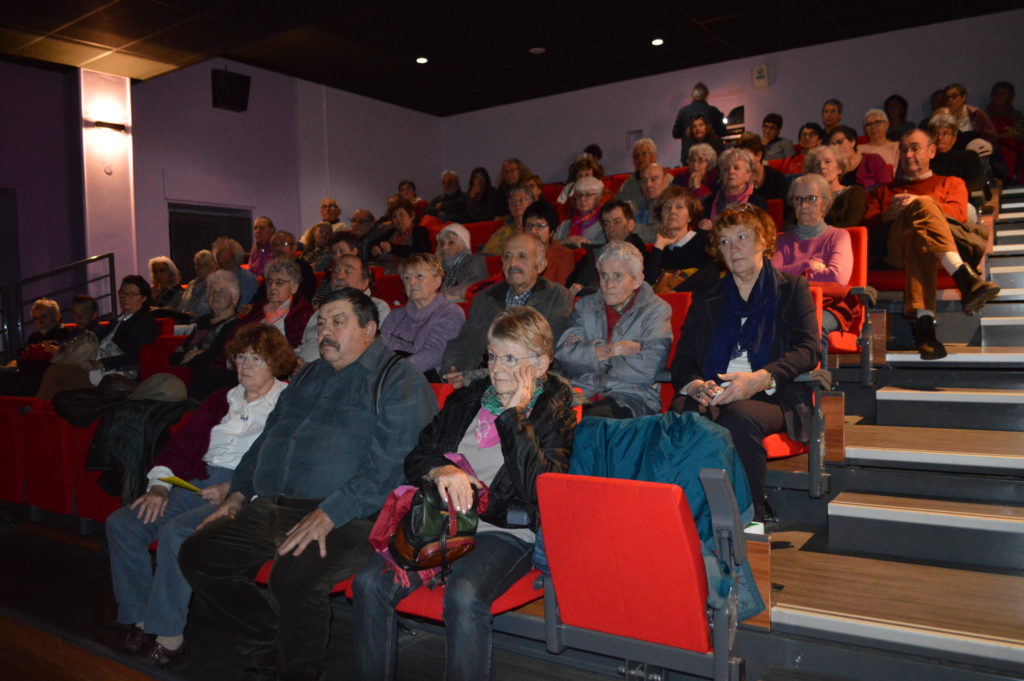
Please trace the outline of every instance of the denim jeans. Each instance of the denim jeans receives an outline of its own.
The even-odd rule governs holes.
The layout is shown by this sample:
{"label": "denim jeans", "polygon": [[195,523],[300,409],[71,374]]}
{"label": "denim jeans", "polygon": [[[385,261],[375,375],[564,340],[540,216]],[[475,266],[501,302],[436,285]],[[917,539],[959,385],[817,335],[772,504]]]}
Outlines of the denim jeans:
{"label": "denim jeans", "polygon": [[[444,591],[444,619],[446,627],[446,656],[445,677],[446,681],[484,681],[490,677],[491,655],[491,604],[531,569],[532,545],[504,532],[483,532],[477,535],[477,548],[454,564]],[[395,678],[397,650],[397,620],[394,606],[423,582],[415,573],[410,573],[411,586],[407,588],[397,582],[392,570],[384,570],[385,560],[375,555],[358,573],[354,582],[354,619],[355,677],[363,681],[388,681]]]}
{"label": "denim jeans", "polygon": [[[277,549],[284,541],[287,531],[317,507],[321,500],[258,498],[242,508],[234,519],[221,519],[191,536],[182,546],[178,556],[182,572],[201,601],[244,656],[249,657],[249,671],[263,673],[276,669],[279,681],[318,681],[323,672],[330,629],[330,588],[362,567],[373,551],[368,542],[372,521],[358,518],[327,533],[325,559],[314,541],[299,555],[278,556]],[[265,561],[275,560],[266,591],[252,581]]]}
{"label": "denim jeans", "polygon": [[[182,543],[217,506],[202,499],[197,493],[175,486],[171,490],[164,516],[146,525],[137,516],[137,510],[124,507],[111,514],[105,522],[114,592],[118,605],[118,621],[124,624],[144,622],[147,633],[166,636],[180,635],[185,630],[191,589],[178,568],[177,553]],[[190,481],[199,488],[230,481],[233,473],[231,469],[209,466],[207,479]],[[156,569],[154,574],[148,547],[154,540],[158,540]]]}

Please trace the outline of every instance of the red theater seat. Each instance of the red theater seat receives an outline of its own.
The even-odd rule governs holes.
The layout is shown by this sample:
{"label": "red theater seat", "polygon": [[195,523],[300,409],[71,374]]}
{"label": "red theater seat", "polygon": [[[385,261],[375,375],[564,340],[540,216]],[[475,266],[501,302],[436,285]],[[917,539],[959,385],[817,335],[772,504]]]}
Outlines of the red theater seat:
{"label": "red theater seat", "polygon": [[505,222],[500,219],[496,219],[490,221],[471,223],[464,225],[470,233],[471,244],[470,245],[472,251],[477,252],[483,247],[490,238]]}
{"label": "red theater seat", "polygon": [[374,296],[386,302],[392,308],[399,307],[405,304],[406,298],[403,284],[399,275],[395,274],[389,275],[386,274],[376,278],[375,287],[373,293]]}

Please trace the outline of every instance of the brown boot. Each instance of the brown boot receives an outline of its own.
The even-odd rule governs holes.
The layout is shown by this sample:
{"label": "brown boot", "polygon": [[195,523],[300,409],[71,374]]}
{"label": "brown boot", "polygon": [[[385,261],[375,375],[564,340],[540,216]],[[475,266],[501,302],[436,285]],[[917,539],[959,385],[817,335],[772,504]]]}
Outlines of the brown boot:
{"label": "brown boot", "polygon": [[997,284],[983,279],[975,273],[965,262],[954,272],[952,276],[960,292],[962,299],[962,308],[965,314],[970,314],[976,312],[998,295],[1000,288]]}
{"label": "brown boot", "polygon": [[935,329],[936,319],[930,315],[915,318],[913,332],[915,343],[920,355],[923,360],[935,360],[943,358],[948,354],[944,346],[937,338]]}

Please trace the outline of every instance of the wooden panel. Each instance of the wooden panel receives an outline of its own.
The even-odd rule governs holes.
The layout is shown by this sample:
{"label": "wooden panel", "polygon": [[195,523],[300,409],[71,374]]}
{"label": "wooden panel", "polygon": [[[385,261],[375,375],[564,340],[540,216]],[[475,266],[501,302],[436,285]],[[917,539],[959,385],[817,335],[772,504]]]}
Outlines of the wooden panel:
{"label": "wooden panel", "polygon": [[845,393],[829,391],[820,393],[822,408],[825,420],[825,461],[840,464],[845,462]]}
{"label": "wooden panel", "polygon": [[807,473],[809,466],[809,456],[805,453],[796,456],[780,459],[769,460],[767,465],[769,470],[801,473],[799,472]]}
{"label": "wooden panel", "polygon": [[872,326],[872,351],[871,362],[873,366],[880,366],[885,364],[885,358],[889,331],[888,326],[888,314],[883,310],[871,310],[869,313]]}
{"label": "wooden panel", "polygon": [[983,430],[865,425],[850,425],[846,430],[846,442],[848,446],[883,448],[913,451],[967,452],[996,455],[1004,455],[1024,452],[1024,432]]}
{"label": "wooden panel", "polygon": [[763,540],[747,540],[746,545],[748,558],[754,577],[755,583],[767,607],[759,614],[742,621],[747,625],[771,630],[772,579],[771,564],[771,536],[767,535]]}
{"label": "wooden panel", "polygon": [[[774,605],[791,607],[869,622],[894,624],[962,636],[970,636],[1019,645],[1024,644],[1024,577],[985,572],[976,572],[933,566],[822,553],[799,548],[811,535],[798,532],[774,533],[773,579],[783,587],[775,595]],[[794,545],[786,548],[779,541],[791,539]]]}
{"label": "wooden panel", "polygon": [[836,497],[833,503],[876,508],[884,508],[909,511],[913,510],[933,513],[1024,521],[1024,507],[1006,506],[995,504],[970,503],[939,499],[931,499],[844,492]]}

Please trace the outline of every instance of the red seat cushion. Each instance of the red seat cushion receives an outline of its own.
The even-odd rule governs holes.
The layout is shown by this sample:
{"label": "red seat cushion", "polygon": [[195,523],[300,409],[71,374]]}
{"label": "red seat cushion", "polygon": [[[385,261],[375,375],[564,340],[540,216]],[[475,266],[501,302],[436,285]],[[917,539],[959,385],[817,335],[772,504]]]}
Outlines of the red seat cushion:
{"label": "red seat cushion", "polygon": [[803,443],[797,442],[791,439],[784,433],[776,433],[763,439],[763,444],[766,450],[768,460],[790,457],[808,452],[808,446]]}
{"label": "red seat cushion", "polygon": [[[443,621],[444,587],[432,589],[422,586],[414,591],[397,605],[397,611],[407,615],[438,621]],[[518,608],[543,596],[543,589],[534,588],[534,584],[541,573],[537,570],[531,570],[491,604],[491,614],[496,615]],[[351,587],[348,592],[351,598]]]}

